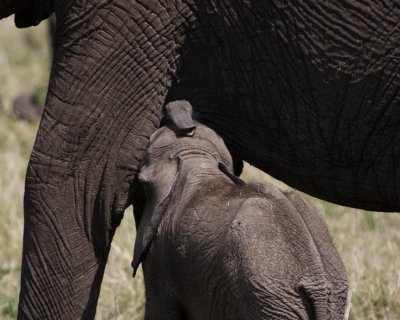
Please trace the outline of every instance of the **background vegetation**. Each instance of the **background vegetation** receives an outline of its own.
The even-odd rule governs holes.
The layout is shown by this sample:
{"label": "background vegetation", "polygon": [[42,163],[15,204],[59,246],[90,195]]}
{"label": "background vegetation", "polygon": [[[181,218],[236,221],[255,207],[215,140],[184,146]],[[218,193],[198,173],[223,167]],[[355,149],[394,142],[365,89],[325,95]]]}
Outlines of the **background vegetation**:
{"label": "background vegetation", "polygon": [[[33,90],[36,96],[43,99],[46,90],[50,66],[49,47],[45,23],[29,30],[17,30],[13,24],[13,19],[0,20],[0,289],[0,319],[15,319],[16,315],[19,289],[20,265],[22,245],[23,213],[22,203],[25,171],[38,124],[30,124],[16,119],[12,113],[12,100],[22,91]],[[327,221],[330,231],[347,269],[351,288],[349,296],[347,319],[371,320],[400,319],[400,215],[393,213],[376,213],[342,207],[321,201],[307,196],[318,208]],[[134,223],[132,217],[132,212],[128,210],[114,240],[102,288],[96,319],[143,319],[143,293],[142,274],[132,280],[130,264],[132,256],[134,237]],[[245,179],[272,179],[254,168],[247,166],[243,175]]]}

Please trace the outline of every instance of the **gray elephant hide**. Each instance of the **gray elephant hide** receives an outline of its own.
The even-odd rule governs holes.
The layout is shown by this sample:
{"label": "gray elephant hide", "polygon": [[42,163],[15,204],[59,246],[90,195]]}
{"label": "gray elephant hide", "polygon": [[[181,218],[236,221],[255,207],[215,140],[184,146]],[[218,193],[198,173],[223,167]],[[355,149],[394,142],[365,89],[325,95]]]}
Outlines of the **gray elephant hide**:
{"label": "gray elephant hide", "polygon": [[264,182],[242,185],[238,179],[233,178],[233,167],[231,157],[221,138],[214,131],[197,122],[193,136],[179,136],[175,128],[163,127],[153,134],[140,169],[139,179],[146,192],[146,204],[139,224],[133,263],[134,269],[143,259],[146,293],[146,319],[318,319],[343,319],[346,305],[347,285],[346,272],[329,235],[326,225],[315,209],[296,193],[283,193],[272,185]]}

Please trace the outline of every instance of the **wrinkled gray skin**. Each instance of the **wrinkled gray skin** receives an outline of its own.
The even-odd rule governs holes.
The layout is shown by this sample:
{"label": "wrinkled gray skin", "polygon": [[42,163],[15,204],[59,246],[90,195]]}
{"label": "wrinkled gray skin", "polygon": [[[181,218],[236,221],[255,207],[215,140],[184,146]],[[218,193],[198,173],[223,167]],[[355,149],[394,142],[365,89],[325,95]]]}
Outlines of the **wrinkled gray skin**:
{"label": "wrinkled gray skin", "polygon": [[140,221],[136,240],[133,267],[137,265],[153,228],[154,215],[162,214],[163,218],[143,263],[146,292],[146,319],[220,319],[234,320],[289,319],[343,319],[346,305],[347,287],[346,272],[329,235],[326,225],[315,209],[296,193],[283,193],[269,183],[239,185],[219,169],[220,162],[233,174],[232,159],[223,141],[215,132],[198,122],[193,136],[183,136],[165,126],[153,133],[139,173],[139,179],[145,188],[147,201]]}
{"label": "wrinkled gray skin", "polygon": [[199,120],[220,134],[235,157],[243,159],[300,190],[340,204],[374,210],[399,210],[400,148],[399,112],[400,94],[400,36],[398,20],[400,9],[397,0],[378,1],[374,0],[324,1],[304,0],[129,0],[0,0],[0,18],[15,14],[16,25],[20,27],[35,25],[55,11],[57,18],[55,49],[45,108],[27,171],[25,195],[25,221],[19,319],[90,319],[94,317],[101,283],[113,235],[122,218],[124,210],[136,195],[134,188],[135,176],[150,136],[159,126],[162,108],[166,101],[189,99]]}

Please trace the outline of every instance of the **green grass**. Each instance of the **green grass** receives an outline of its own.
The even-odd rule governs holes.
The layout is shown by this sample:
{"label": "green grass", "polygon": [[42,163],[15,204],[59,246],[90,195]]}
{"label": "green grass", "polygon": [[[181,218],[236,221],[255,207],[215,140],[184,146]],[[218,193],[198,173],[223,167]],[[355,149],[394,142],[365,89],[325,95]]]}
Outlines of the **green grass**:
{"label": "green grass", "polygon": [[[24,177],[30,151],[33,145],[37,124],[30,124],[16,120],[12,115],[11,108],[13,98],[22,91],[34,91],[36,95],[43,97],[49,73],[49,56],[46,29],[44,24],[28,30],[16,30],[11,19],[0,21],[0,222],[0,319],[14,319],[16,315],[19,289],[20,265],[22,245],[23,212],[22,203],[24,184]],[[376,213],[337,206],[306,196],[317,207],[326,220],[335,243],[347,268],[351,290],[347,318],[353,320],[391,320],[400,319],[400,215],[392,213]],[[97,312],[97,319],[142,319],[144,303],[142,273],[132,280],[130,263],[132,258],[134,235],[134,224],[131,211],[128,211],[115,237],[105,275]],[[247,165],[244,174],[244,179],[272,179]]]}

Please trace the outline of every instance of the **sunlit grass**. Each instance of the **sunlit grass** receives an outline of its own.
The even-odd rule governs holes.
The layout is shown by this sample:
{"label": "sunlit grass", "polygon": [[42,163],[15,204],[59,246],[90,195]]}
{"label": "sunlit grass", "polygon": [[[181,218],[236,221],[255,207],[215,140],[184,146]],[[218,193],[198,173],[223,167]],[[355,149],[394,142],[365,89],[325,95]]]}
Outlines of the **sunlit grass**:
{"label": "sunlit grass", "polygon": [[[30,151],[33,145],[37,124],[30,124],[16,120],[12,115],[11,108],[13,98],[22,91],[34,91],[43,96],[43,89],[46,85],[49,71],[49,56],[46,29],[44,24],[29,30],[15,30],[12,19],[0,20],[0,249],[0,319],[15,319],[19,292],[20,265],[22,245],[23,212],[22,203],[24,184],[24,177]],[[400,215],[396,214],[367,212],[338,206],[309,197],[306,197],[315,204],[327,221],[331,234],[347,268],[351,288],[349,304],[348,318],[354,320],[393,320],[400,319]],[[142,273],[132,280],[130,263],[132,256],[134,236],[134,224],[131,211],[128,210],[114,240],[102,287],[97,313],[97,319],[142,319],[144,299],[143,294]],[[245,179],[268,179],[265,175],[253,168],[247,166],[244,175]]]}
{"label": "sunlit grass", "polygon": [[24,30],[20,31],[16,30],[11,20],[0,21],[0,222],[0,319],[15,319],[17,307],[19,288],[20,268],[22,245],[24,178],[28,159],[35,135],[37,124],[30,124],[18,121],[13,117],[11,108],[13,99],[19,92],[29,89],[35,89],[46,84],[48,75],[48,51],[45,43],[40,38],[44,33],[43,26],[31,31]]}

